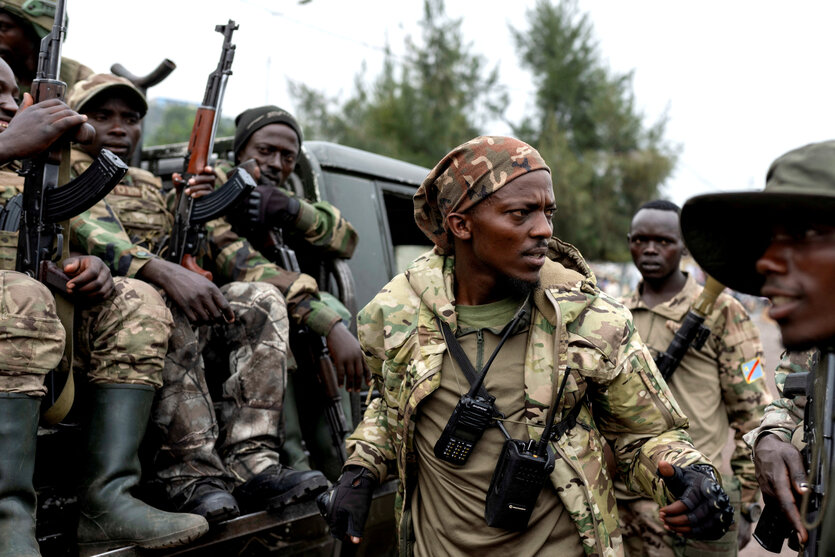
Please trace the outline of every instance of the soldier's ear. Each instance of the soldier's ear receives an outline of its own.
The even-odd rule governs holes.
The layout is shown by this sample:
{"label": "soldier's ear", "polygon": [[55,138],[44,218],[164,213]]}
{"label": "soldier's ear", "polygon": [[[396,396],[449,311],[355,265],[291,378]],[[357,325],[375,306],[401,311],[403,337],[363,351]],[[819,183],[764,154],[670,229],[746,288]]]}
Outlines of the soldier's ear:
{"label": "soldier's ear", "polygon": [[472,236],[472,222],[469,214],[463,213],[457,213],[453,212],[448,215],[446,220],[448,229],[454,238],[458,238],[460,240],[469,240]]}

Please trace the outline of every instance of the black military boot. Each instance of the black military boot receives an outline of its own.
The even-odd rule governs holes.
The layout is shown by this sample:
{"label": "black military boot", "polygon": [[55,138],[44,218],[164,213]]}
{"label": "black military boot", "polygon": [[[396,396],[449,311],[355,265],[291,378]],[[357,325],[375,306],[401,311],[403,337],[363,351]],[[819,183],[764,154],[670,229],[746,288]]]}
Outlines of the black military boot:
{"label": "black military boot", "polygon": [[208,477],[196,481],[171,499],[171,507],[178,512],[192,513],[203,516],[211,524],[237,517],[240,513],[235,497],[229,491],[225,483],[221,478],[213,477]]}
{"label": "black military boot", "polygon": [[189,542],[208,532],[208,522],[200,515],[163,512],[132,496],[130,490],[138,483],[141,471],[137,451],[146,429],[154,396],[154,389],[148,386],[123,384],[93,384],[92,389],[92,415],[88,431],[87,461],[80,499],[80,514],[78,532],[79,553],[81,557],[123,546],[137,545],[142,548],[160,548],[178,546]]}
{"label": "black military boot", "polygon": [[33,478],[40,400],[32,397],[10,393],[0,393],[0,556],[31,557],[40,556],[39,548],[35,537],[35,520],[36,496],[33,484]]}
{"label": "black military boot", "polygon": [[233,493],[243,512],[248,513],[264,510],[278,510],[292,503],[314,498],[329,487],[329,483],[322,473],[314,470],[306,471],[295,471],[289,468],[280,466],[270,466],[266,470],[250,479],[235,489]]}

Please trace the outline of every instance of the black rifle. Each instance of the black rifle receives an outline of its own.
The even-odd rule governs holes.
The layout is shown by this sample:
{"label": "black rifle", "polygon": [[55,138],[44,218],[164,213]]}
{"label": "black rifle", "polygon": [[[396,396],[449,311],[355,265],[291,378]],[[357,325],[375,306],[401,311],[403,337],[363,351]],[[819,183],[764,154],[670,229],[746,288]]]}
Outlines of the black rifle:
{"label": "black rifle", "polygon": [[[302,346],[302,350],[293,351],[297,357],[306,358],[315,368],[316,376],[325,405],[325,413],[332,442],[338,454],[341,465],[348,459],[344,443],[345,437],[351,432],[341,404],[341,397],[336,372],[325,339],[302,324],[294,333],[297,344]],[[280,230],[272,229],[266,232],[266,240],[260,250],[263,255],[283,268],[295,272],[301,272],[295,252],[283,243]]]}
{"label": "black rifle", "polygon": [[709,336],[710,330],[704,326],[704,321],[710,313],[719,294],[724,290],[724,286],[713,278],[708,276],[703,291],[686,316],[682,324],[676,332],[673,339],[665,352],[659,352],[655,358],[655,362],[664,379],[668,380],[677,368],[687,351],[692,346],[698,350],[703,346]]}
{"label": "black rifle", "polygon": [[184,162],[183,182],[178,189],[175,221],[168,247],[167,259],[205,276],[211,281],[211,273],[200,268],[194,258],[205,236],[204,224],[227,213],[229,209],[255,187],[255,182],[245,169],[238,168],[225,184],[213,192],[197,199],[184,194],[185,186],[190,177],[201,173],[208,164],[213,150],[215,136],[220,117],[222,100],[234,56],[235,46],[231,42],[232,34],[238,27],[232,19],[225,25],[217,25],[214,30],[225,36],[218,67],[209,75],[202,105],[197,110]]}
{"label": "black rifle", "polygon": [[[60,253],[56,246],[63,245],[63,232],[60,223],[88,209],[105,197],[127,172],[127,166],[108,150],[103,150],[86,172],[59,188],[62,158],[68,162],[68,141],[61,141],[49,150],[25,161],[20,173],[25,177],[22,201],[10,202],[9,211],[19,213],[19,233],[16,269],[64,291],[67,278],[53,261]],[[53,30],[41,40],[37,74],[30,90],[35,103],[54,98],[63,99],[67,85],[59,80],[62,42],[66,31],[64,25],[66,10],[66,0],[57,1]],[[5,218],[5,227],[15,227],[14,218]]]}
{"label": "black rifle", "polygon": [[[801,452],[809,481],[809,492],[803,496],[800,509],[801,516],[808,533],[808,539],[803,549],[803,556],[810,557],[819,555],[821,547],[821,521],[824,508],[829,472],[835,457],[833,439],[833,405],[835,401],[835,354],[829,353],[823,355],[817,371],[787,374],[782,396],[789,398],[806,395],[806,405],[804,409],[803,436],[805,447]],[[764,496],[765,505],[753,536],[766,550],[776,553],[781,552],[784,540],[788,539],[788,546],[796,551],[800,549],[795,532],[782,511],[779,501]]]}

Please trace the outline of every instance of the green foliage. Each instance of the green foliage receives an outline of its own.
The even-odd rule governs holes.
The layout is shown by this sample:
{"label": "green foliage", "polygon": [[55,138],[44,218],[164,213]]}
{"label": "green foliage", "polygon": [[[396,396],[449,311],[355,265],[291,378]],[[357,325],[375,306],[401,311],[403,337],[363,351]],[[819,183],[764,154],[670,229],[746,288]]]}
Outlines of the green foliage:
{"label": "green foliage", "polygon": [[[162,145],[185,142],[189,140],[198,105],[178,102],[161,102],[157,100],[152,102],[149,107],[149,111],[144,122],[144,146]],[[216,133],[216,137],[234,136],[235,127],[233,119],[222,116]]]}
{"label": "green foliage", "polygon": [[499,114],[507,104],[507,96],[503,87],[499,86],[497,69],[487,70],[484,58],[471,53],[471,45],[465,42],[461,33],[461,21],[446,18],[442,0],[425,0],[420,43],[407,38],[405,51],[411,53],[409,60],[400,62],[389,55],[380,74],[369,86],[362,81],[363,70],[357,75],[353,93],[347,101],[340,102],[302,84],[291,82],[290,87],[299,118],[305,128],[306,136],[345,144],[431,167],[453,147],[477,135],[482,123]]}
{"label": "green foliage", "polygon": [[658,197],[660,186],[673,170],[677,149],[663,140],[666,118],[647,128],[643,116],[635,107],[631,73],[619,75],[610,71],[601,59],[588,16],[578,12],[575,0],[568,0],[555,4],[548,0],[541,0],[527,13],[528,29],[521,31],[511,30],[523,65],[532,72],[536,89],[536,108],[533,114],[514,128],[515,134],[538,148],[551,167],[557,204],[556,235],[578,246],[587,258],[621,261],[629,258],[625,237],[634,211],[645,201]]}

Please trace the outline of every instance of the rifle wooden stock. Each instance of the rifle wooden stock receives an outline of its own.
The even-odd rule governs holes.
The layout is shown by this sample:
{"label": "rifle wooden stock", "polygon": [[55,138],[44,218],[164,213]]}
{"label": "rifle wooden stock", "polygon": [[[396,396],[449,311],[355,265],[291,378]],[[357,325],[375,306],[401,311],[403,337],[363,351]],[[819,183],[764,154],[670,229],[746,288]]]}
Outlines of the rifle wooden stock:
{"label": "rifle wooden stock", "polygon": [[308,329],[306,329],[298,335],[307,347],[311,360],[315,364],[317,382],[321,388],[320,392],[325,403],[325,413],[332,442],[334,447],[337,451],[341,465],[348,459],[344,442],[346,436],[350,433],[341,403],[341,395],[338,384],[337,375],[326,344],[324,338]]}
{"label": "rifle wooden stock", "polygon": [[197,264],[196,260],[193,255],[189,254],[185,254],[182,258],[180,264],[185,268],[191,271],[199,274],[205,278],[210,281],[213,279],[212,273],[202,268]]}
{"label": "rifle wooden stock", "polygon": [[196,175],[202,172],[205,167],[209,164],[209,158],[212,141],[215,122],[216,110],[211,107],[202,106],[198,108],[188,145],[187,151],[188,163],[186,167],[186,171],[187,175]]}

